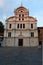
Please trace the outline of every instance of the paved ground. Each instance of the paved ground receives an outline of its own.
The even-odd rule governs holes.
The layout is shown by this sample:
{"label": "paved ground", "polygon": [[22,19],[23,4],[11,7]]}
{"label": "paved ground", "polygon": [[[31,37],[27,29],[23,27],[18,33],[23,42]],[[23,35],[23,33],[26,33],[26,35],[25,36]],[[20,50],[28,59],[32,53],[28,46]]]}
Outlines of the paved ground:
{"label": "paved ground", "polygon": [[0,48],[0,65],[42,65],[42,49],[40,48],[27,48],[23,47],[25,48],[21,47],[16,47],[18,48]]}

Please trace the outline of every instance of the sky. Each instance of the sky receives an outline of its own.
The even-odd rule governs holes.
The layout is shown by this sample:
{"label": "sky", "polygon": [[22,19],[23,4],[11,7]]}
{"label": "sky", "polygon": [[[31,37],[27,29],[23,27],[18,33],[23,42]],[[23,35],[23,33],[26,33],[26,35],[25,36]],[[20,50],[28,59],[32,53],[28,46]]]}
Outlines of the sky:
{"label": "sky", "polygon": [[10,17],[13,16],[14,16],[14,10],[20,6],[21,6],[21,2],[23,6],[29,10],[29,15],[35,17],[37,20],[37,26],[39,27],[43,26],[43,0],[0,0],[0,21],[2,21],[5,26],[5,20]]}

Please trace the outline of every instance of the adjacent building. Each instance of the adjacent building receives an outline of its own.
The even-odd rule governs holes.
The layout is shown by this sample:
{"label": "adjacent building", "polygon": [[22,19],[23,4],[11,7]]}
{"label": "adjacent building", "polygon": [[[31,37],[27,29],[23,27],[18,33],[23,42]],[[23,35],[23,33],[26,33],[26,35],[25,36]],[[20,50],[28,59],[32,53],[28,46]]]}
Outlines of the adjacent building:
{"label": "adjacent building", "polygon": [[43,27],[38,27],[38,37],[39,45],[42,45],[43,43]]}
{"label": "adjacent building", "polygon": [[21,6],[17,8],[14,12],[14,16],[10,17],[7,19],[6,19],[5,23],[6,23],[5,27],[6,25],[4,32],[4,38],[2,46],[11,46],[15,47],[22,46],[28,47],[33,46],[38,46],[39,45],[38,40],[38,34],[37,23],[37,19],[31,16],[29,16],[29,12],[28,9],[24,8],[26,7]]}
{"label": "adjacent building", "polygon": [[4,37],[4,32],[1,33],[0,31],[0,47],[1,47],[3,43],[3,37],[4,39],[3,35]]}

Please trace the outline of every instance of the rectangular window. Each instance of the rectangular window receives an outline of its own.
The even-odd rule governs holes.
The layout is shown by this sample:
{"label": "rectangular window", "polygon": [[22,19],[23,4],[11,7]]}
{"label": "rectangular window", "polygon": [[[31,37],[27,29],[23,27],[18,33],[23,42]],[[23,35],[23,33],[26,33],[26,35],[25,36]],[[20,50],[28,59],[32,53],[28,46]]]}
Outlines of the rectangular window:
{"label": "rectangular window", "polygon": [[11,32],[8,32],[8,37],[11,37]]}
{"label": "rectangular window", "polygon": [[34,32],[31,32],[31,37],[34,37]]}
{"label": "rectangular window", "polygon": [[33,28],[33,24],[31,24],[31,28]]}
{"label": "rectangular window", "polygon": [[25,28],[25,24],[23,24],[23,28]]}
{"label": "rectangular window", "polygon": [[20,24],[20,28],[22,28],[22,24]]}
{"label": "rectangular window", "polygon": [[9,28],[11,28],[11,24],[9,24]]}

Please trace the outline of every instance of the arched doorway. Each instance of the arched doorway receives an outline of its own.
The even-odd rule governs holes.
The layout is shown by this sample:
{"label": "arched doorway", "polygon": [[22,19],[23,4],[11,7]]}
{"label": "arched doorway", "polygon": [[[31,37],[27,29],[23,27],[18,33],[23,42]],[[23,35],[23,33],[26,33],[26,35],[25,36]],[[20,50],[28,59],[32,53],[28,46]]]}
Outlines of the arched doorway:
{"label": "arched doorway", "polygon": [[23,39],[18,39],[18,46],[23,46]]}

